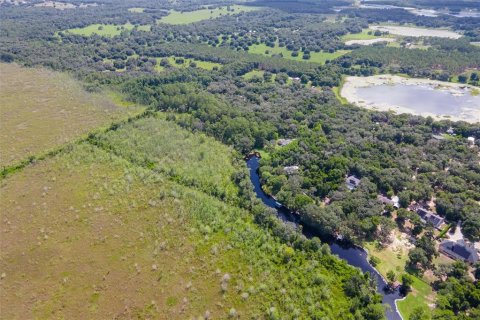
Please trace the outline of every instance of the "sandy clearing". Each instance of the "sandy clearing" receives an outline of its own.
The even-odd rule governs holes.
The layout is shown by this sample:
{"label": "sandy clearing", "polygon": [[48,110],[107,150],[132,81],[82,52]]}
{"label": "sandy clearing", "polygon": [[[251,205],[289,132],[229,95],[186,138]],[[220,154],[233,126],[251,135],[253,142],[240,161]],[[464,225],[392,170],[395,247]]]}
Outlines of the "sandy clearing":
{"label": "sandy clearing", "polygon": [[456,39],[462,37],[462,35],[453,31],[437,29],[432,29],[412,27],[396,26],[381,25],[379,26],[370,26],[370,29],[377,30],[383,32],[388,32],[392,34],[403,36],[418,37],[438,37]]}
{"label": "sandy clearing", "polygon": [[393,42],[397,41],[393,38],[375,38],[377,39],[358,40],[350,40],[345,42],[346,45],[371,45],[375,43],[384,42]]}

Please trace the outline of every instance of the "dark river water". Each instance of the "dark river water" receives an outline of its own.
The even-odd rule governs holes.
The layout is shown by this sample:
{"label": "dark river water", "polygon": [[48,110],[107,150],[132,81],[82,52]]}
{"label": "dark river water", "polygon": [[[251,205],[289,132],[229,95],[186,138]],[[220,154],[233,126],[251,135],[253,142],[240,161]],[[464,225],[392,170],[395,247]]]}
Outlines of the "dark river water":
{"label": "dark river water", "polygon": [[[341,245],[335,242],[329,242],[331,252],[347,262],[351,265],[359,268],[364,272],[369,272],[377,281],[377,290],[383,297],[383,302],[386,306],[386,315],[388,320],[400,320],[402,319],[396,309],[395,300],[402,297],[398,291],[392,292],[388,292],[384,289],[388,286],[385,281],[373,267],[368,262],[367,254],[362,248]],[[292,213],[271,197],[264,193],[261,187],[259,175],[258,176],[259,161],[259,157],[252,157],[246,162],[250,172],[250,178],[253,185],[256,196],[267,206],[276,210],[279,218],[287,223],[293,223],[297,225],[301,225],[297,215]],[[320,237],[315,232],[302,224],[302,232],[307,238],[311,238],[315,236]]]}

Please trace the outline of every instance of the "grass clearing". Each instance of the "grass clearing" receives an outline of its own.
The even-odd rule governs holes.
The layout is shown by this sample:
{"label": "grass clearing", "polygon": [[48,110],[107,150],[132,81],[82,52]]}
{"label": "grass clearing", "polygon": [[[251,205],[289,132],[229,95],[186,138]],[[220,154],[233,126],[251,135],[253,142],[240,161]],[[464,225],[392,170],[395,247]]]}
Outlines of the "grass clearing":
{"label": "grass clearing", "polygon": [[[399,281],[401,281],[401,275],[406,273],[405,268],[408,258],[408,249],[400,246],[394,248],[391,246],[384,248],[379,248],[376,242],[373,242],[364,244],[364,248],[368,249],[369,255],[378,258],[381,262],[377,265],[375,267],[385,279],[389,271],[394,271]],[[397,302],[398,309],[404,319],[409,319],[412,311],[418,307],[424,308],[429,311],[434,301],[433,290],[429,284],[416,276],[412,276],[414,280],[412,287],[412,291],[408,294],[406,298]]]}
{"label": "grass clearing", "polygon": [[349,50],[338,50],[332,53],[326,52],[311,52],[310,54],[311,58],[307,60],[303,59],[303,54],[301,51],[297,57],[292,56],[292,52],[285,47],[279,47],[277,43],[274,48],[268,46],[262,43],[263,44],[254,44],[249,47],[249,53],[255,54],[259,54],[267,56],[280,55],[284,58],[297,61],[312,62],[316,63],[323,64],[328,60],[333,60],[351,51]]}
{"label": "grass clearing", "polygon": [[94,24],[81,28],[74,28],[65,30],[64,32],[77,35],[87,36],[91,36],[94,34],[101,36],[109,37],[113,37],[119,35],[124,31],[128,31],[135,28],[140,31],[144,31],[148,32],[152,29],[150,25],[138,25],[136,26],[130,23],[127,23],[123,25],[105,24]]}
{"label": "grass clearing", "polygon": [[433,306],[435,301],[434,296],[434,292],[429,284],[416,277],[413,277],[412,292],[409,293],[406,298],[397,302],[397,306],[399,311],[404,319],[409,319],[415,309],[420,308],[427,310],[427,314],[431,312],[429,306]]}
{"label": "grass clearing", "polygon": [[176,25],[181,24],[187,24],[204,20],[213,19],[217,18],[221,16],[238,14],[244,12],[248,12],[252,11],[259,10],[259,8],[240,5],[233,5],[231,6],[227,6],[210,9],[207,8],[193,11],[186,12],[176,11],[172,11],[166,16],[161,18],[156,22]]}
{"label": "grass clearing", "polygon": [[134,13],[143,13],[145,10],[145,8],[137,7],[132,7],[134,8],[129,8],[128,11]]}
{"label": "grass clearing", "polygon": [[207,70],[212,70],[215,68],[220,69],[222,66],[222,64],[208,61],[204,61],[191,58],[180,57],[174,56],[163,58],[156,58],[157,62],[155,69],[156,71],[160,72],[165,70],[165,68],[159,64],[162,59],[167,59],[171,67],[178,68],[188,68],[193,63],[195,67]]}
{"label": "grass clearing", "polygon": [[67,75],[39,68],[35,69],[24,68],[14,64],[0,64],[1,91],[0,96],[0,113],[1,117],[0,136],[0,166],[8,166],[34,155],[62,145],[98,127],[107,126],[111,123],[137,113],[144,109],[130,105],[126,108],[115,103],[121,100],[119,97],[114,101],[105,95],[88,93],[82,87],[80,83]]}
{"label": "grass clearing", "polygon": [[363,29],[362,32],[358,33],[350,33],[342,36],[341,39],[345,41],[354,40],[370,40],[382,37],[386,37],[384,36],[375,36],[373,30],[366,28],[368,29]]}

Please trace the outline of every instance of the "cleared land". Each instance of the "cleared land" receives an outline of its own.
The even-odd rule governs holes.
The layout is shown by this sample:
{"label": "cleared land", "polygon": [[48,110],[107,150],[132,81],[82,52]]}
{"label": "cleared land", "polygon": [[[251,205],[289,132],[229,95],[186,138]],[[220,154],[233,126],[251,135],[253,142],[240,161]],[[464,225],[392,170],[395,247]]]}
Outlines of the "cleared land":
{"label": "cleared land", "polygon": [[332,53],[326,52],[310,52],[310,60],[303,59],[303,54],[301,51],[297,57],[292,56],[292,52],[285,47],[279,47],[277,43],[274,48],[269,47],[264,44],[255,44],[250,46],[248,52],[254,54],[261,54],[267,56],[280,55],[284,58],[299,61],[311,62],[323,64],[328,60],[333,60],[349,52],[349,50],[338,50]]}
{"label": "cleared land", "polygon": [[[295,314],[300,318],[308,318],[311,312],[318,316],[339,320],[347,312],[341,279],[354,270],[344,268],[345,263],[330,256],[315,257],[287,246],[257,226],[248,212],[228,205],[202,192],[176,183],[170,176],[157,173],[140,162],[133,153],[122,154],[127,160],[89,144],[82,143],[50,159],[34,164],[1,181],[0,220],[2,239],[0,246],[0,270],[2,274],[0,297],[3,305],[2,316],[9,319],[50,318],[83,319],[131,318],[182,319],[202,316],[219,319],[242,317],[246,319]],[[199,139],[205,139],[205,160],[219,157],[216,166],[207,170],[215,171],[220,167],[234,169],[227,156],[231,150],[206,137],[193,137],[190,133],[156,119],[146,119],[107,134],[110,148],[117,150],[126,147],[124,140],[137,151],[149,151],[151,146],[159,144],[166,149],[164,156],[153,150],[151,158],[177,157],[169,166],[181,174],[185,171],[182,158],[189,159],[191,165],[197,168],[204,165]],[[179,139],[190,141],[178,146],[179,154],[173,154],[168,144],[177,144]],[[323,307],[311,309],[310,299],[305,297],[319,298]],[[134,138],[126,138],[127,130],[134,131]],[[140,137],[139,146],[133,144]]]}
{"label": "cleared land", "polygon": [[172,11],[166,16],[157,21],[161,23],[174,24],[186,24],[200,21],[210,19],[214,19],[226,15],[230,15],[257,10],[260,8],[238,5],[233,5],[228,7],[221,7],[213,9],[202,9],[194,11],[184,12],[176,11]]}
{"label": "cleared land", "polygon": [[345,41],[345,44],[348,45],[356,45],[354,44],[363,45],[371,45],[376,43],[385,42],[395,42],[396,40],[392,38],[374,38],[376,39],[362,40],[351,40]]}
{"label": "cleared land", "polygon": [[422,28],[414,27],[396,26],[386,25],[380,25],[378,26],[370,26],[371,29],[389,33],[402,36],[415,37],[437,37],[457,39],[463,36],[455,32],[449,30],[433,29]]}
{"label": "cleared land", "polygon": [[[211,62],[188,58],[171,56],[172,57],[166,57],[171,67],[180,68],[188,68],[193,62],[195,65],[195,67],[207,70],[213,70],[215,67],[219,69],[222,67],[222,64],[218,63]],[[166,67],[160,66],[160,61],[165,58],[157,58],[157,64],[154,69],[158,71],[163,71]]]}
{"label": "cleared land", "polygon": [[138,13],[143,13],[145,10],[145,8],[137,7],[133,7],[135,8],[129,8],[128,10],[129,12]]}
{"label": "cleared land", "polygon": [[119,35],[126,30],[131,30],[135,28],[140,31],[146,31],[146,32],[150,31],[151,27],[150,25],[140,25],[136,26],[130,23],[127,23],[123,25],[103,24],[94,24],[81,28],[75,28],[64,30],[67,32],[73,34],[86,36],[90,36],[94,34],[101,36],[111,37]]}
{"label": "cleared land", "polygon": [[103,95],[89,93],[83,90],[80,83],[64,74],[49,71],[45,69],[33,69],[23,68],[14,64],[0,64],[1,91],[0,96],[0,117],[1,121],[0,132],[0,166],[7,166],[70,141],[98,127],[108,125],[114,121],[140,111],[140,108],[119,106]]}
{"label": "cleared land", "polygon": [[[410,246],[405,238],[402,237],[400,233],[394,232],[394,242],[385,248],[379,247],[377,243],[369,243],[365,244],[365,248],[368,249],[369,255],[378,258],[381,262],[375,267],[385,279],[389,271],[395,272],[397,279],[401,282],[401,275],[406,273],[405,269],[408,258],[408,253]],[[414,308],[421,307],[428,311],[429,311],[434,299],[434,294],[430,285],[421,279],[415,276],[413,276],[414,281],[412,285],[412,290],[405,299],[397,301],[397,306],[399,311],[404,319],[409,319]]]}

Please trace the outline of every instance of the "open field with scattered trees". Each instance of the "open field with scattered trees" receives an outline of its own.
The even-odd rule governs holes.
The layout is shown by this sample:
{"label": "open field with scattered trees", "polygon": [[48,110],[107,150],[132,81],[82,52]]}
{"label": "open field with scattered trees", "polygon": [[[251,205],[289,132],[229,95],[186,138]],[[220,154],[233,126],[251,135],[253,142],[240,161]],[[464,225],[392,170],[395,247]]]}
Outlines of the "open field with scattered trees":
{"label": "open field with scattered trees", "polygon": [[13,64],[0,64],[1,85],[0,106],[1,117],[0,136],[0,166],[7,166],[26,159],[30,156],[38,154],[59,146],[79,137],[100,126],[108,126],[113,122],[143,110],[134,106],[121,106],[114,102],[107,95],[98,93],[90,93],[83,89],[82,84],[65,74],[56,73],[43,68],[29,69]]}

